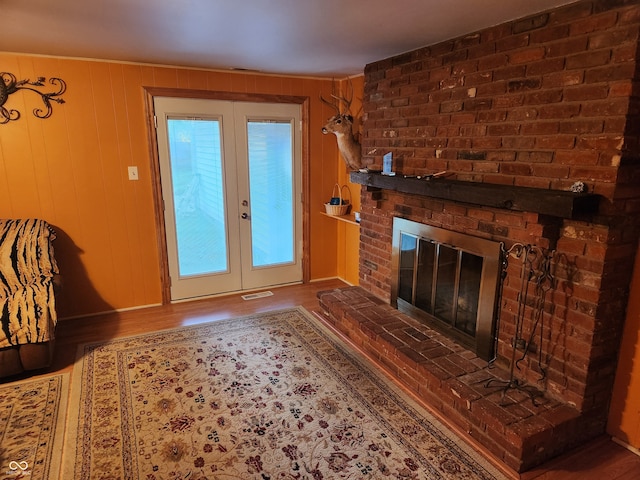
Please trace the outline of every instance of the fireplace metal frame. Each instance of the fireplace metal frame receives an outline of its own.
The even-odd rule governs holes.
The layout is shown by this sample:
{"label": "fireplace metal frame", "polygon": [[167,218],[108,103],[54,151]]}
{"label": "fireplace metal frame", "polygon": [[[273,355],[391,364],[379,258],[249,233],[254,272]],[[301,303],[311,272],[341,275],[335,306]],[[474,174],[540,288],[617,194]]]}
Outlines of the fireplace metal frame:
{"label": "fireplace metal frame", "polygon": [[[391,305],[403,312],[444,334],[473,351],[480,358],[489,361],[493,358],[494,352],[500,284],[502,267],[503,243],[428,225],[395,216],[393,224],[391,279]],[[401,240],[403,234],[412,236],[475,255],[483,258],[483,263],[480,282],[475,335],[471,336],[448,324],[403,299],[398,297],[400,266]],[[414,291],[417,284],[414,280]]]}

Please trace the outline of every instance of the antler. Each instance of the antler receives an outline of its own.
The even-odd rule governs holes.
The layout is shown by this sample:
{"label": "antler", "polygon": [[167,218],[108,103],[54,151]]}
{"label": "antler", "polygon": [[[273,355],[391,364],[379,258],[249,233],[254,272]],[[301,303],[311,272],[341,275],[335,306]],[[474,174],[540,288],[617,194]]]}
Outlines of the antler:
{"label": "antler", "polygon": [[[336,110],[336,114],[340,114],[341,113],[339,107],[339,105],[330,102],[324,98],[320,94],[320,100],[335,110]],[[335,98],[336,97],[332,94],[331,96]]]}
{"label": "antler", "polygon": [[[350,108],[351,104],[353,100],[353,86],[350,78],[349,80],[350,94],[350,98],[348,99],[343,96],[337,95],[335,93],[335,82],[333,82],[332,89],[333,91],[330,95],[332,98],[338,101],[338,103],[332,103],[325,99],[320,94],[320,100],[335,110],[337,114],[346,115],[351,115]],[[340,109],[340,102],[344,103],[346,108],[343,113]]]}
{"label": "antler", "polygon": [[351,104],[353,100],[354,90],[351,78],[348,78],[348,87],[349,97],[347,100],[345,97],[339,96],[335,96],[336,99],[344,103],[346,107],[345,114],[351,114],[351,109],[350,111]]}

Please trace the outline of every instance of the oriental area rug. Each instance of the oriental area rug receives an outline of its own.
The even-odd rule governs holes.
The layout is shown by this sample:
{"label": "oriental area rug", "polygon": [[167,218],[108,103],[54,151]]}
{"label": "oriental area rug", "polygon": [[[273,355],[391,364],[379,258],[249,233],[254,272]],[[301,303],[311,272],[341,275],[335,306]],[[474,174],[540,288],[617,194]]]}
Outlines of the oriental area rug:
{"label": "oriental area rug", "polygon": [[193,480],[211,479],[266,480],[383,479],[504,479],[501,473],[450,432],[385,377],[364,357],[356,353],[307,311],[299,307],[81,346],[74,370],[62,479]]}
{"label": "oriental area rug", "polygon": [[58,479],[61,461],[69,385],[68,374],[60,374],[23,381],[4,384],[0,385],[0,479],[5,480],[27,479],[36,480],[51,480]]}

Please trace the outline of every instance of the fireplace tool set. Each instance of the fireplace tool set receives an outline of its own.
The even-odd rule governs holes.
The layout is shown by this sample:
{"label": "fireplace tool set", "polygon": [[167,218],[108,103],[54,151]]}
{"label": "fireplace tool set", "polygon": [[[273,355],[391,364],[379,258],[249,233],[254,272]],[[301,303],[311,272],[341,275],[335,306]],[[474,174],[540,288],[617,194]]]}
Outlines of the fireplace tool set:
{"label": "fireplace tool set", "polygon": [[[529,353],[537,349],[538,356],[537,365],[541,375],[539,382],[543,381],[546,377],[546,369],[543,364],[542,351],[545,313],[544,309],[547,295],[555,286],[555,279],[552,273],[552,262],[555,252],[540,248],[535,246],[516,243],[507,250],[503,250],[503,258],[501,290],[510,259],[516,258],[521,260],[521,267],[519,283],[518,301],[515,322],[515,333],[513,338],[509,374],[508,380],[493,379],[486,382],[485,387],[498,386],[503,388],[502,401],[509,389],[515,389],[527,393],[536,406],[536,398],[542,396],[542,392],[536,388],[523,382],[515,377],[515,369],[521,370],[520,363],[524,361]],[[531,286],[534,289],[531,304],[531,324],[528,339],[523,332]],[[535,346],[534,341],[537,332],[539,336],[539,343]],[[496,328],[495,340],[497,344],[498,330],[500,329]]]}

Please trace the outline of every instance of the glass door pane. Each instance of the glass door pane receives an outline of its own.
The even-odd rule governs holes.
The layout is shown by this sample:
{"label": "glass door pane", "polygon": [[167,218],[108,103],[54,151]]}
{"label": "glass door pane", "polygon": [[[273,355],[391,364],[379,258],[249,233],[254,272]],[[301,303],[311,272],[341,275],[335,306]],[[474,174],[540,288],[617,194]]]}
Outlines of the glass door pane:
{"label": "glass door pane", "polygon": [[292,133],[290,122],[261,121],[251,120],[247,124],[247,131],[249,182],[251,205],[251,229],[252,267],[257,268],[280,264],[292,263],[295,259],[294,240],[293,169]]}
{"label": "glass door pane", "polygon": [[478,311],[479,297],[481,285],[481,279],[483,267],[483,257],[466,252],[461,252],[461,263],[459,283],[459,289],[457,301],[457,315],[455,325],[458,329],[471,336],[475,336]]}
{"label": "glass door pane", "polygon": [[417,245],[417,241],[416,237],[409,235],[401,234],[401,240],[399,264],[398,293],[398,297],[412,304],[413,302],[415,263]]}
{"label": "glass door pane", "polygon": [[424,311],[433,314],[433,286],[435,270],[436,244],[421,238],[419,242],[420,247],[419,252],[419,265],[417,275],[417,288],[415,305]]}
{"label": "glass door pane", "polygon": [[440,244],[438,247],[437,272],[436,291],[435,297],[434,314],[437,318],[451,325],[453,324],[454,304],[458,264],[458,250]]}
{"label": "glass door pane", "polygon": [[225,211],[220,124],[219,120],[191,119],[170,119],[167,122],[171,170],[173,186],[173,199],[179,272],[180,277],[194,276],[228,271],[227,239],[225,229]]}

